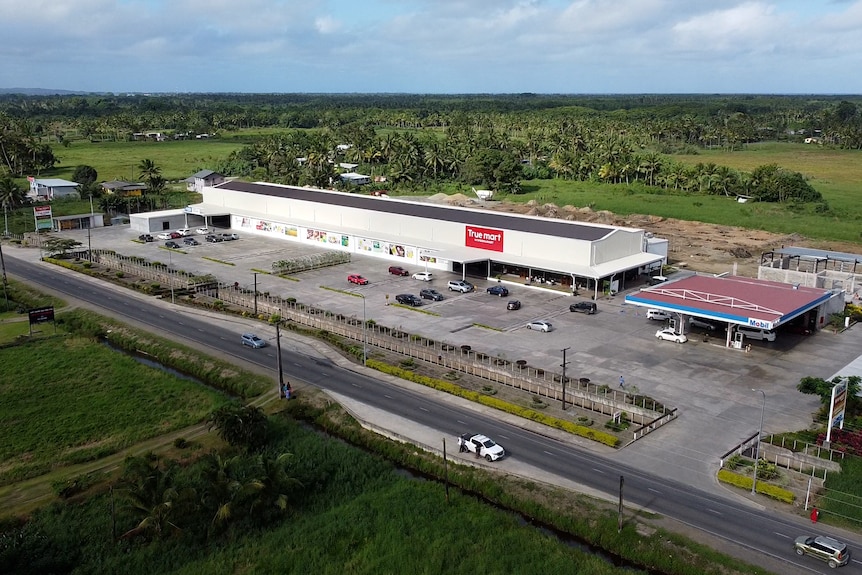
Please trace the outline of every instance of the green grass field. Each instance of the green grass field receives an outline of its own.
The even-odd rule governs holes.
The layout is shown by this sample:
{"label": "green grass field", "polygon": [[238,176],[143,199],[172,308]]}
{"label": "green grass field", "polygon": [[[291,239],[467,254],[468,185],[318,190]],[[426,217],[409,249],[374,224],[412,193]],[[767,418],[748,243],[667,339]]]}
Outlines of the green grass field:
{"label": "green grass field", "polygon": [[169,181],[183,180],[201,169],[215,169],[217,162],[228,157],[231,152],[242,148],[244,144],[239,141],[214,140],[188,140],[157,142],[114,142],[92,143],[80,140],[72,142],[69,147],[54,146],[53,150],[56,157],[60,160],[54,170],[42,173],[39,177],[54,177],[70,179],[78,165],[91,165],[97,170],[99,181],[119,180],[130,181],[139,181],[138,167],[142,160],[151,159],[161,170],[162,176]]}
{"label": "green grass field", "polygon": [[[861,243],[862,209],[860,205],[860,186],[862,182],[862,151],[840,150],[811,145],[782,143],[751,144],[741,151],[703,150],[697,155],[671,156],[670,160],[693,165],[702,162],[723,165],[742,171],[750,171],[757,166],[774,163],[785,168],[803,173],[828,202],[830,209],[828,213],[816,213],[811,205],[795,206],[761,203],[740,204],[731,198],[676,192],[637,185],[608,185],[591,182],[577,182],[558,179],[523,181],[523,194],[506,196],[513,201],[524,202],[534,199],[541,203],[553,202],[559,205],[591,206],[597,210],[607,210],[621,215],[644,214],[759,229],[783,234],[798,233],[814,239]],[[55,153],[61,160],[56,169],[41,176],[71,178],[76,166],[84,164],[95,166],[101,180],[118,179],[137,180],[137,165],[144,159],[154,160],[168,180],[181,180],[201,169],[213,169],[218,162],[243,146],[245,140],[265,134],[280,133],[274,129],[231,132],[224,140],[149,142],[111,142],[95,144],[77,140],[69,148],[55,147]],[[453,184],[432,185],[421,194],[462,191],[470,196],[469,186]]]}
{"label": "green grass field", "polygon": [[3,377],[0,381],[0,467],[0,483],[7,483],[42,474],[55,467],[95,459],[146,439],[200,422],[214,409],[226,400],[222,394],[141,364],[131,358],[88,339],[67,335],[59,335],[0,350]]}

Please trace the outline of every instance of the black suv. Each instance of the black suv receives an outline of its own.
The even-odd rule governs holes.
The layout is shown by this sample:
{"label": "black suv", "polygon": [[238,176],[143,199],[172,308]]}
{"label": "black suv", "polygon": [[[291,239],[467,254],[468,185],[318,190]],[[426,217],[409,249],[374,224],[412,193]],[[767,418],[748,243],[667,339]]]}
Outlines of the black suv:
{"label": "black suv", "polygon": [[194,246],[199,245],[199,242],[194,238],[185,238],[182,242],[186,245]]}
{"label": "black suv", "polygon": [[597,305],[593,302],[577,302],[570,305],[569,308],[570,312],[578,312],[585,313],[591,315],[596,313],[597,309]]}
{"label": "black suv", "polygon": [[444,296],[434,289],[427,288],[420,291],[420,297],[423,299],[429,299],[435,301],[442,301],[444,298]]}
{"label": "black suv", "polygon": [[422,300],[418,297],[412,294],[398,294],[395,298],[398,303],[412,306],[417,307],[422,305]]}
{"label": "black suv", "polygon": [[153,236],[149,234],[143,234],[138,236],[138,240],[144,242],[153,242],[154,240]]}

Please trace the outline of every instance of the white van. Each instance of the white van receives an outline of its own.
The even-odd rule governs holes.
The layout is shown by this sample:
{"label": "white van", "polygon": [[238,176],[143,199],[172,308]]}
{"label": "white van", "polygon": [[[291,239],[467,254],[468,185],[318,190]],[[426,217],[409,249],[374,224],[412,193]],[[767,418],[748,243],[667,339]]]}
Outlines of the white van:
{"label": "white van", "polygon": [[738,326],[736,331],[742,334],[747,338],[755,340],[763,340],[773,342],[776,340],[776,334],[774,331],[748,326]]}
{"label": "white van", "polygon": [[646,315],[647,319],[654,320],[662,321],[667,320],[672,318],[672,313],[662,310],[651,308],[647,310]]}

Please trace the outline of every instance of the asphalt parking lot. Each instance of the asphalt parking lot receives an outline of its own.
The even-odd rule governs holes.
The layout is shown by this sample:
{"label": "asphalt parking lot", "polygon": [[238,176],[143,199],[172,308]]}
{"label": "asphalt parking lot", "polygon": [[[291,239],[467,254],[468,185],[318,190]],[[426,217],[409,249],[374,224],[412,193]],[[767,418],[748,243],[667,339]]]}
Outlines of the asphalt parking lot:
{"label": "asphalt parking lot", "polygon": [[[824,331],[811,336],[783,334],[775,343],[754,341],[750,352],[724,348],[722,334],[705,341],[698,331],[684,344],[656,341],[655,331],[664,324],[646,319],[644,310],[624,303],[625,292],[599,299],[596,315],[568,312],[569,303],[583,299],[535,286],[506,283],[511,295],[503,298],[487,294],[485,289],[497,282],[467,278],[478,290],[464,295],[446,290],[447,281],[461,277],[434,269],[435,280],[428,282],[388,274],[389,260],[354,255],[352,263],[295,274],[293,281],[259,273],[256,277],[258,291],[277,294],[328,310],[361,318],[363,313],[377,322],[512,360],[523,359],[535,367],[559,371],[563,348],[567,348],[568,374],[615,386],[622,374],[627,385],[680,410],[679,419],[614,455],[618,459],[706,488],[716,488],[715,472],[721,455],[758,430],[762,396],[751,389],[763,389],[766,395],[764,429],[767,433],[808,427],[819,400],[795,391],[795,386],[803,376],[829,377],[857,358],[862,347],[862,332],[856,327],[839,334]],[[213,274],[222,281],[253,288],[256,270],[270,270],[272,262],[324,250],[312,246],[240,233],[239,240],[165,250],[162,241],[144,244],[132,241],[138,234],[125,225],[92,230],[90,240],[94,249],[102,248],[164,262],[188,272]],[[398,293],[417,294],[428,286],[445,295],[441,302],[424,301],[419,309],[390,305]],[[527,330],[524,326],[535,319],[551,321],[555,329],[548,333]],[[362,274],[370,283],[361,287],[347,282],[347,274]],[[78,230],[61,233],[87,245],[87,232]],[[524,304],[520,310],[507,311],[506,302],[516,298]],[[421,265],[403,265],[411,274],[425,269]],[[365,300],[347,295],[345,290],[362,294]]]}

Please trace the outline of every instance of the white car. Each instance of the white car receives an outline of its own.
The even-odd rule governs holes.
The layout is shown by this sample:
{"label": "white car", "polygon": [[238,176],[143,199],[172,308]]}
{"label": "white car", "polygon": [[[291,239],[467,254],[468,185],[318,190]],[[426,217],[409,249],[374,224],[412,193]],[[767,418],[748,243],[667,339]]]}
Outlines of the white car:
{"label": "white car", "polygon": [[673,329],[668,328],[666,329],[657,330],[656,335],[657,339],[666,341],[670,341],[682,344],[683,343],[687,342],[687,337],[683,334],[678,334],[673,331]]}
{"label": "white car", "polygon": [[190,228],[181,228],[175,231],[180,234],[182,236],[187,236],[191,234],[192,233]]}
{"label": "white car", "polygon": [[433,278],[433,273],[429,272],[417,272],[412,275],[412,278],[423,281],[431,281]]}
{"label": "white car", "polygon": [[194,231],[198,234],[209,234],[211,230],[207,227],[199,227]]}
{"label": "white car", "polygon": [[157,235],[157,238],[163,240],[168,240],[172,239],[172,236],[170,232],[164,232]]}
{"label": "white car", "polygon": [[486,436],[481,434],[473,434],[467,433],[458,437],[459,452],[463,453],[470,452],[474,454],[478,457],[483,457],[489,462],[497,460],[505,456],[506,452],[502,447]]}
{"label": "white car", "polygon": [[529,323],[528,323],[526,327],[531,330],[535,330],[545,332],[549,332],[553,330],[553,327],[551,323],[546,321],[534,321]]}

